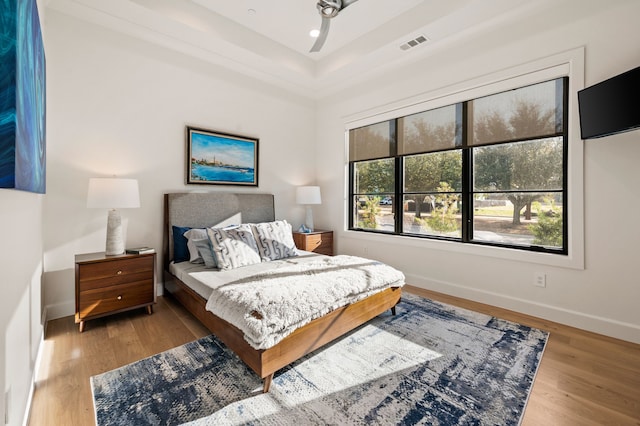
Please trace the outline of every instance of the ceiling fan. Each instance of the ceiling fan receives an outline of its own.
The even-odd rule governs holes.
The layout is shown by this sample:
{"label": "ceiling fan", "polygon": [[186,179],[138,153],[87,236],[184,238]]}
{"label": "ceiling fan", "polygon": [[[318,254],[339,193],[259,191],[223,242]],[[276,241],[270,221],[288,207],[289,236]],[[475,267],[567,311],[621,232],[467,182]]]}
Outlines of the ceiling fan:
{"label": "ceiling fan", "polygon": [[330,25],[330,20],[338,15],[340,11],[344,9],[348,6],[356,2],[358,0],[318,0],[317,8],[322,18],[320,32],[315,42],[310,51],[311,52],[317,52],[321,49],[325,42],[327,37]]}

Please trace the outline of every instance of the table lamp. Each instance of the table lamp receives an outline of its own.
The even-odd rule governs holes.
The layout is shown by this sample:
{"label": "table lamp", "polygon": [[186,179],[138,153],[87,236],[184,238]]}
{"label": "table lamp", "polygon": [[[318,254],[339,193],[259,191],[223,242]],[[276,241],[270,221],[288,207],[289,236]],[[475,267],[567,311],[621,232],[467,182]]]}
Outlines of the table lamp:
{"label": "table lamp", "polygon": [[115,209],[124,208],[136,208],[140,207],[138,180],[134,179],[108,178],[90,178],[89,183],[87,202],[87,208],[109,208],[108,216],[106,242],[106,255],[118,255],[125,252],[125,248],[123,236],[121,218],[119,212]]}
{"label": "table lamp", "polygon": [[306,205],[306,211],[305,226],[309,229],[309,233],[314,231],[313,216],[311,205],[317,204],[321,204],[321,198],[320,187],[316,186],[301,186],[296,188],[296,203]]}

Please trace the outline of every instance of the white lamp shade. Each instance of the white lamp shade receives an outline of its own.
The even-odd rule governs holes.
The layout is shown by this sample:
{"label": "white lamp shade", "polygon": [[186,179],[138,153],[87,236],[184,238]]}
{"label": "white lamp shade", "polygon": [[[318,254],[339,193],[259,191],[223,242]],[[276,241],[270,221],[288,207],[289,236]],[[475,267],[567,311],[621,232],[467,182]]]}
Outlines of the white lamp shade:
{"label": "white lamp shade", "polygon": [[299,204],[303,204],[307,205],[314,204],[321,204],[321,196],[320,187],[316,186],[301,186],[296,188],[296,202]]}
{"label": "white lamp shade", "polygon": [[138,181],[134,179],[108,178],[91,178],[89,182],[87,201],[87,208],[107,208],[111,209],[126,208],[136,208],[140,207]]}

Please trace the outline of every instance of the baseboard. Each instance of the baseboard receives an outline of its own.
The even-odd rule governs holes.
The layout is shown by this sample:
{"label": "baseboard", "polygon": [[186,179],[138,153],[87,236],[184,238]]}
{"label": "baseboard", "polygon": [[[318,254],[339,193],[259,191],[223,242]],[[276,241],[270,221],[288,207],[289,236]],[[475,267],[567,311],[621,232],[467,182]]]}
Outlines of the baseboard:
{"label": "baseboard", "polygon": [[43,336],[46,336],[48,323],[47,318],[48,320],[48,308],[46,305],[43,309],[41,316],[41,322],[43,329]]}
{"label": "baseboard", "polygon": [[507,309],[570,326],[584,330],[635,343],[640,345],[640,327],[636,325],[554,306],[535,302],[506,295],[477,289],[449,282],[429,279],[417,275],[407,274],[406,281],[414,286],[502,308]]}
{"label": "baseboard", "polygon": [[75,301],[71,300],[54,304],[50,304],[45,306],[44,310],[46,314],[45,322],[55,319],[62,318],[67,316],[71,316],[75,314]]}
{"label": "baseboard", "polygon": [[35,390],[35,383],[38,376],[41,364],[44,345],[44,338],[45,334],[43,328],[39,339],[38,348],[34,365],[30,384],[29,388],[27,401],[23,417],[22,426],[29,426],[30,412],[32,403]]}

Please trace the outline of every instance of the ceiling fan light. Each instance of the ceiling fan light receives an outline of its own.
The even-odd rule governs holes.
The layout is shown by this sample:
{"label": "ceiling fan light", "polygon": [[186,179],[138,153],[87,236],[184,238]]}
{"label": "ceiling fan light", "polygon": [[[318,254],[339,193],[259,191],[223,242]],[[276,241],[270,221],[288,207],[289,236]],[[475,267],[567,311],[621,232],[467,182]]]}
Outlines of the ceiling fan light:
{"label": "ceiling fan light", "polygon": [[338,9],[336,9],[332,7],[323,7],[321,10],[322,15],[328,17],[333,17],[337,15]]}
{"label": "ceiling fan light", "polygon": [[323,17],[331,18],[336,17],[342,6],[341,1],[331,0],[318,0],[317,7]]}
{"label": "ceiling fan light", "polygon": [[323,7],[321,10],[321,12],[323,15],[330,16],[335,10],[334,8],[330,7]]}

